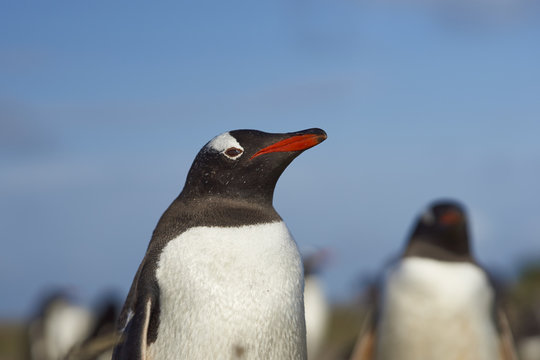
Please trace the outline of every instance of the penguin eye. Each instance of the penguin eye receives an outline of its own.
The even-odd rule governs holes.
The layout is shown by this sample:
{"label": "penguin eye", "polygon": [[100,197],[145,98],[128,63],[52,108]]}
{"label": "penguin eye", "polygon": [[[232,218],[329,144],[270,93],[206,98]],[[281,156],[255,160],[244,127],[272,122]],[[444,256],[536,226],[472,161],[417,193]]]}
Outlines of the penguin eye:
{"label": "penguin eye", "polygon": [[232,147],[224,151],[224,153],[227,157],[231,158],[235,158],[239,156],[243,153],[243,150],[238,148]]}

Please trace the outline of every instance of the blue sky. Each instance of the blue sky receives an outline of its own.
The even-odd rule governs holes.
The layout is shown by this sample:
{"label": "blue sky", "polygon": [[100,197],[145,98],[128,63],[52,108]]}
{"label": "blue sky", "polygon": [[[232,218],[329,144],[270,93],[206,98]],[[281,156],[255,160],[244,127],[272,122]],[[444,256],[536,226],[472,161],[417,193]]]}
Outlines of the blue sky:
{"label": "blue sky", "polygon": [[71,286],[84,299],[94,299],[104,290],[115,289],[122,296],[127,291],[159,216],[180,191],[194,156],[208,140],[221,132],[245,127],[277,133],[321,126],[330,135],[326,142],[300,156],[283,175],[276,189],[275,206],[288,224],[301,249],[326,246],[335,254],[324,275],[327,292],[335,299],[345,299],[362,274],[372,274],[400,250],[413,218],[432,200],[448,196],[465,202],[471,214],[476,253],[483,263],[511,274],[524,259],[540,255],[540,209],[538,205],[540,177],[540,4],[536,1],[433,0],[400,2],[279,0],[270,3],[213,1],[148,3],[138,2],[0,2],[0,237],[3,250],[0,254],[0,317],[27,316],[38,295],[49,286]]}

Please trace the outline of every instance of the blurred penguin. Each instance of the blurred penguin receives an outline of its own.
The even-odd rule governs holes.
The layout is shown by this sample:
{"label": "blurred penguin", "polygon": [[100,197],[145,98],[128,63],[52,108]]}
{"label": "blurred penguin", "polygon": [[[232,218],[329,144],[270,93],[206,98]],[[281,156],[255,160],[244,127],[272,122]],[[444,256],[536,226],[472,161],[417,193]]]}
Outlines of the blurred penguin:
{"label": "blurred penguin", "polygon": [[324,249],[312,252],[304,257],[303,263],[304,265],[304,278],[305,282],[304,293],[307,350],[308,360],[316,360],[320,355],[324,342],[329,320],[329,306],[322,285],[318,276],[319,272],[329,257],[329,252]]}
{"label": "blurred penguin", "polygon": [[376,307],[359,338],[352,360],[413,360],[426,359],[449,360],[514,360],[516,357],[508,322],[497,301],[495,291],[487,274],[479,265],[471,253],[466,215],[462,205],[452,201],[439,201],[431,205],[419,218],[401,257],[387,273],[383,281],[382,292]]}
{"label": "blurred penguin", "polygon": [[57,360],[64,359],[72,347],[81,342],[88,337],[92,330],[94,325],[94,318],[91,312],[84,307],[76,304],[73,300],[68,291],[61,290],[53,292],[44,298],[40,306],[37,315],[29,322],[29,341],[31,360]]}
{"label": "blurred penguin", "polygon": [[120,341],[120,335],[116,330],[116,323],[120,310],[120,302],[118,298],[112,294],[106,294],[100,298],[96,307],[96,320],[93,329],[85,340],[73,347],[66,358],[66,360],[110,360],[112,356],[113,347]]}

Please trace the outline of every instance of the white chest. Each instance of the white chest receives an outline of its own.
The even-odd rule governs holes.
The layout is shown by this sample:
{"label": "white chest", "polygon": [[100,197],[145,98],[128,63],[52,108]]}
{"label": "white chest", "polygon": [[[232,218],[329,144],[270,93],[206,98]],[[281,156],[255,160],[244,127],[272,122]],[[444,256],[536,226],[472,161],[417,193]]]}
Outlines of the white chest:
{"label": "white chest", "polygon": [[492,320],[494,295],[486,276],[481,270],[472,264],[443,262],[422,258],[411,258],[406,259],[389,272],[383,295],[383,305],[379,321],[377,353],[377,359],[437,359],[444,360],[471,359],[479,360],[498,359],[497,336]]}
{"label": "white chest", "polygon": [[330,315],[329,305],[328,304],[321,284],[316,276],[307,276],[305,279],[304,302],[305,308],[306,330],[307,344],[308,355],[309,359],[316,359],[319,352],[323,344]]}
{"label": "white chest", "polygon": [[156,274],[160,289],[160,322],[157,341],[149,346],[150,359],[257,359],[302,359],[305,355],[305,329],[303,309],[303,278],[301,261],[296,245],[284,223],[276,222],[268,224],[230,228],[200,227],[190,229],[168,243],[160,257]]}

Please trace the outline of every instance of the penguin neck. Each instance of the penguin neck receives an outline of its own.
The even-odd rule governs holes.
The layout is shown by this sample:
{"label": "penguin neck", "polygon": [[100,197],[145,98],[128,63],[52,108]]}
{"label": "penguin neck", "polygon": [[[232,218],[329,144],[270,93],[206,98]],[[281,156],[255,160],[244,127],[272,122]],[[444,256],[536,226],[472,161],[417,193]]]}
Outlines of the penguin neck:
{"label": "penguin neck", "polygon": [[225,227],[249,225],[268,223],[282,220],[272,205],[272,198],[262,197],[257,197],[247,198],[243,196],[234,197],[221,194],[215,194],[195,195],[191,193],[183,191],[171,205],[167,213],[179,215],[188,219],[191,226],[218,226]]}
{"label": "penguin neck", "polygon": [[282,220],[278,213],[276,212],[271,203],[259,201],[249,201],[242,198],[238,199],[227,197],[214,196],[194,197],[182,192],[170,205],[161,217],[153,233],[152,240],[160,244],[168,241],[174,238],[189,228],[202,226],[213,227],[239,227],[248,225],[263,224],[277,222]]}
{"label": "penguin neck", "polygon": [[468,229],[467,224],[463,223],[458,226],[448,227],[442,227],[438,225],[426,225],[422,222],[418,222],[411,234],[402,257],[418,256],[417,257],[431,258],[442,261],[459,262],[465,261],[475,263],[474,259],[471,253]]}
{"label": "penguin neck", "polygon": [[475,262],[471,254],[468,238],[466,235],[456,236],[447,236],[433,237],[426,234],[421,235],[412,236],[404,252],[404,257],[412,257],[412,256],[428,258],[432,258],[437,260],[453,262]]}
{"label": "penguin neck", "polygon": [[265,191],[262,189],[242,189],[242,191],[231,189],[216,191],[216,188],[207,189],[203,189],[195,187],[184,188],[178,199],[176,199],[190,206],[206,206],[211,208],[228,207],[241,207],[273,209],[273,189],[270,191]]}

